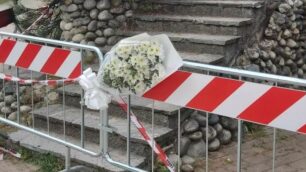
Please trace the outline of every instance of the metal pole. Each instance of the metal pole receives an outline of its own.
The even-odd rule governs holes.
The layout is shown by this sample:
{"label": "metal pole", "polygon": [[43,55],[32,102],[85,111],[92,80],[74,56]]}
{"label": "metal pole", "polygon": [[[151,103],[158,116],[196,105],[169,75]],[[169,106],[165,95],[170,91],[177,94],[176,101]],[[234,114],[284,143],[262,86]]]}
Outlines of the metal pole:
{"label": "metal pole", "polygon": [[[179,107],[178,114],[178,163],[179,163],[180,163],[180,159],[181,153],[180,148],[181,150],[181,110]],[[176,171],[180,172],[181,170],[180,166],[182,165],[180,164],[177,165],[179,166],[177,168],[179,169]]]}
{"label": "metal pole", "polygon": [[128,129],[127,138],[127,162],[129,166],[130,164],[130,145],[131,129],[131,121],[130,117],[131,111],[131,95],[128,95],[128,105],[127,118],[128,122],[127,131]]}
{"label": "metal pole", "polygon": [[151,148],[152,152],[151,151],[152,155],[152,163],[151,168],[152,172],[154,171],[154,149],[155,145],[154,138],[154,127],[155,113],[155,101],[152,101],[152,140],[151,142],[152,146],[152,150]]}
{"label": "metal pole", "polygon": [[206,138],[204,139],[206,139],[205,143],[206,141],[205,148],[206,150],[205,155],[206,153],[205,157],[206,155],[205,161],[206,159],[206,172],[208,172],[209,168],[208,162],[209,164],[208,155],[208,150],[209,152],[208,147],[209,142],[208,144],[209,140],[208,142],[209,127],[209,114],[210,113],[206,112]]}
{"label": "metal pole", "polygon": [[66,152],[65,161],[65,168],[67,172],[70,168],[71,164],[71,149],[69,147],[65,147],[67,148]]}
{"label": "metal pole", "polygon": [[[16,88],[17,102],[17,121],[20,125],[20,87],[19,82],[16,82]],[[16,68],[16,76],[19,77],[19,68]]]}
{"label": "metal pole", "polygon": [[[84,128],[85,122],[85,116],[84,103],[85,105],[84,99],[84,95],[85,93],[83,89],[82,88],[81,95],[81,100],[80,104],[81,108],[81,147],[85,148],[84,147],[85,145],[84,141],[85,143],[85,136],[84,132],[85,126]],[[83,58],[81,58],[81,70],[83,73]],[[83,49],[81,49],[81,57],[83,57]]]}
{"label": "metal pole", "polygon": [[101,119],[100,124],[101,128],[100,129],[100,147],[102,151],[104,154],[105,156],[108,152],[108,130],[107,132],[108,124],[108,116],[107,109],[105,110],[100,110],[100,121]]}
{"label": "metal pole", "polygon": [[275,172],[275,161],[276,157],[275,159],[276,153],[276,139],[277,129],[275,128],[273,128],[273,150],[272,157],[273,155],[272,162],[272,172]]}
{"label": "metal pole", "polygon": [[239,118],[238,121],[238,134],[237,138],[238,136],[237,141],[237,172],[241,172],[241,151],[242,135],[242,122]]}

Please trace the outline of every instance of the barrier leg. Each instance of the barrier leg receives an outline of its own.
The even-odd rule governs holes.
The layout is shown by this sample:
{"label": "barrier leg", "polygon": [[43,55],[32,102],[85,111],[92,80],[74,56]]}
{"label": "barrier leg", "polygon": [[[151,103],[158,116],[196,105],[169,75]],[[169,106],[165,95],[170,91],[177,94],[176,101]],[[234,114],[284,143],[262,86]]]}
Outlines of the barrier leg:
{"label": "barrier leg", "polygon": [[127,124],[128,122],[127,128],[127,132],[128,130],[127,135],[127,162],[129,166],[131,163],[130,147],[130,143],[131,131],[131,121],[130,117],[131,109],[131,95],[128,95],[128,103],[127,118]]}
{"label": "barrier leg", "polygon": [[238,120],[238,134],[237,138],[238,136],[237,141],[237,172],[241,172],[241,151],[242,135],[242,121],[240,120]]}
{"label": "barrier leg", "polygon": [[67,148],[66,152],[65,161],[65,169],[67,172],[70,168],[71,164],[71,149],[69,147],[65,147]]}

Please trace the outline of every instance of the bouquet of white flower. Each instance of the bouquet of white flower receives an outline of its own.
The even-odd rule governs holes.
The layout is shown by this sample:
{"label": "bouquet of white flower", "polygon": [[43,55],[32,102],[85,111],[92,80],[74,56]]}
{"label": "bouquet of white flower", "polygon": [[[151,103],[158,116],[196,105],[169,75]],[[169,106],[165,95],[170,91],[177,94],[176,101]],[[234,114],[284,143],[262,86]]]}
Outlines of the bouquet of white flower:
{"label": "bouquet of white flower", "polygon": [[142,34],[134,37],[128,38],[121,41],[109,52],[107,54],[99,71],[98,78],[99,84],[105,89],[113,94],[126,93],[131,93],[139,95],[143,94],[147,90],[151,88],[159,82],[165,77],[169,75],[176,70],[183,64],[181,59],[175,50],[169,39],[166,35],[149,36],[148,34]]}

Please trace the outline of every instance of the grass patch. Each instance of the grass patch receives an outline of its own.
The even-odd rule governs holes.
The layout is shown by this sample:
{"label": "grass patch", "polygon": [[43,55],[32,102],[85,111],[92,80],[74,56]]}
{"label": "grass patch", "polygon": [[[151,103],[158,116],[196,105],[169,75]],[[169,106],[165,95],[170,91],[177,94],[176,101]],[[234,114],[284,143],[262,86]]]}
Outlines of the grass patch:
{"label": "grass patch", "polygon": [[22,159],[26,162],[31,163],[40,167],[40,169],[36,172],[57,172],[63,169],[64,169],[64,164],[60,159],[53,155],[49,153],[45,153],[43,154],[39,153],[23,148],[22,147],[20,153],[21,151]]}

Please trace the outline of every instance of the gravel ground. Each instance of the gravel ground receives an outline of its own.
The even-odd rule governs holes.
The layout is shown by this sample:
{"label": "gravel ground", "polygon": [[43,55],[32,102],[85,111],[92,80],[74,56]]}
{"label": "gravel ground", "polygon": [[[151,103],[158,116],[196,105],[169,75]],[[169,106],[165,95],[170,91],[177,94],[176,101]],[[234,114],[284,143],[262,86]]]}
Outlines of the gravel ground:
{"label": "gravel ground", "polygon": [[5,158],[5,160],[1,161],[0,162],[0,172],[30,172],[34,172],[38,170],[40,168],[31,164],[26,163],[20,160],[12,158]]}

